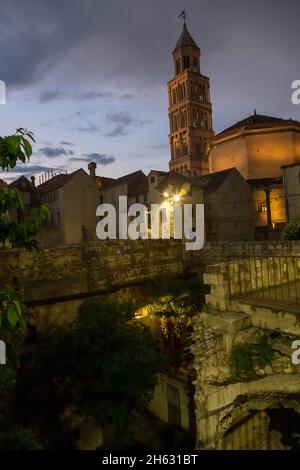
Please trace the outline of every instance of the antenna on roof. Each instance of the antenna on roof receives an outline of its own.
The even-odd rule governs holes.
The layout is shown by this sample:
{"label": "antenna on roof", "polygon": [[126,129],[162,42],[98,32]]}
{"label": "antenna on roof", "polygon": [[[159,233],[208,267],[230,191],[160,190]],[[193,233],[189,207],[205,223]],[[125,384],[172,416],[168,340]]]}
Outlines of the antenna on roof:
{"label": "antenna on roof", "polygon": [[254,115],[258,114],[257,113],[255,108],[254,111]]}

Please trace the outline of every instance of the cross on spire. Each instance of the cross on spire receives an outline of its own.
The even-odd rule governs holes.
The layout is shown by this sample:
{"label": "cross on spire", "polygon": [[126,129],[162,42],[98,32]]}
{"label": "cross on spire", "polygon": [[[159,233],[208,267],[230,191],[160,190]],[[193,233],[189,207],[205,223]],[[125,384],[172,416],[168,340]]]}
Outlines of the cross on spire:
{"label": "cross on spire", "polygon": [[187,15],[185,11],[185,10],[184,8],[178,17],[179,19],[183,20],[184,24],[187,18]]}

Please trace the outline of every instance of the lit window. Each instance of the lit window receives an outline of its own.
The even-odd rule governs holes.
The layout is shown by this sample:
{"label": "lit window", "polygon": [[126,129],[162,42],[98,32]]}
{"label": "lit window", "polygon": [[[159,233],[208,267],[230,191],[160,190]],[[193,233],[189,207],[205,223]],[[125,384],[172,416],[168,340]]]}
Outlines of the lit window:
{"label": "lit window", "polygon": [[265,202],[260,202],[258,206],[258,212],[267,212],[267,203]]}

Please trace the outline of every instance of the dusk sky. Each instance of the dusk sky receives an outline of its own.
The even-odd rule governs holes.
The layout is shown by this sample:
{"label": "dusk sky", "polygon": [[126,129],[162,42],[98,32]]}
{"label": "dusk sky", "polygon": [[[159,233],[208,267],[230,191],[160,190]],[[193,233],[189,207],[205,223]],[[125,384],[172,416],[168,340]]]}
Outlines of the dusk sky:
{"label": "dusk sky", "polygon": [[300,42],[300,1],[294,0],[109,0],[0,0],[0,80],[5,80],[7,87],[7,105],[0,105],[0,135],[12,134],[17,127],[25,127],[33,131],[37,139],[30,165],[16,167],[18,171],[6,176],[39,174],[47,168],[61,168],[71,171],[80,167],[86,169],[89,161],[97,161],[97,175],[116,177],[140,169],[148,173],[150,169],[167,170],[169,161],[167,99],[166,82],[173,77],[172,51],[183,28],[178,16],[184,6],[188,15],[187,26],[201,50],[201,72],[210,77],[214,127],[215,133],[253,113],[254,107],[258,113],[299,120],[300,106],[291,104],[291,83],[300,78],[299,46]]}

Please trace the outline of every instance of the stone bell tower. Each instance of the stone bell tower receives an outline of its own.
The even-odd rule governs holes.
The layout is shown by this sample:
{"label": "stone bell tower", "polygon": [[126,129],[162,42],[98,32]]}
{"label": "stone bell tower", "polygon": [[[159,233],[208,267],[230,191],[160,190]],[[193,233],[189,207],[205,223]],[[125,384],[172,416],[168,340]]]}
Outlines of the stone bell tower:
{"label": "stone bell tower", "polygon": [[182,32],[173,52],[174,68],[174,77],[168,82],[169,114],[170,129],[169,138],[171,157],[169,164],[170,171],[176,171],[189,177],[202,176],[209,173],[209,165],[208,156],[209,142],[213,135],[212,120],[212,106],[210,100],[210,91],[209,78],[200,73],[200,50],[188,30],[184,19]]}

